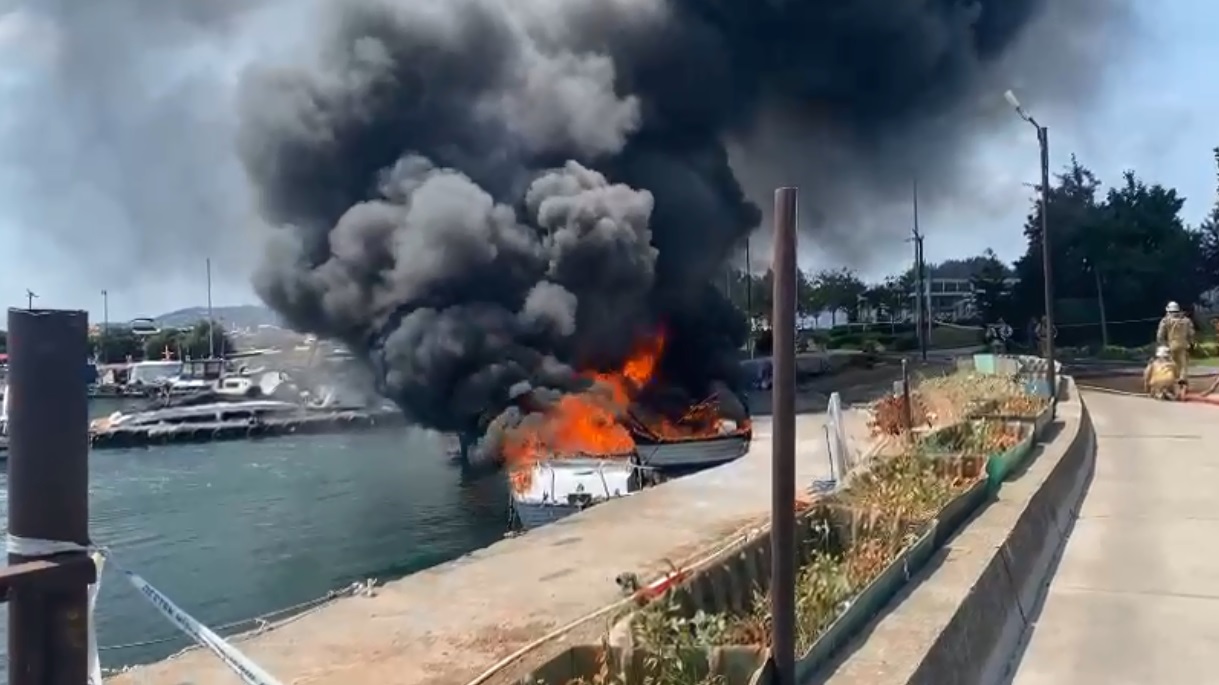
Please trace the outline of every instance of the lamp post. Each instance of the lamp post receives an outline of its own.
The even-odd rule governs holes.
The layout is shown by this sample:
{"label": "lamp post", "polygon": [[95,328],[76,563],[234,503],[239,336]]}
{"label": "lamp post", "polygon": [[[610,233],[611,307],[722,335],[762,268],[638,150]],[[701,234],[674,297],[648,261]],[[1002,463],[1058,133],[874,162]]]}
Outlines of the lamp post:
{"label": "lamp post", "polygon": [[1021,118],[1036,129],[1040,152],[1041,190],[1041,236],[1045,308],[1045,356],[1047,364],[1046,376],[1051,402],[1051,413],[1056,404],[1057,390],[1054,332],[1052,267],[1048,223],[1049,177],[1048,130],[1024,110],[1014,93],[1009,89],[1003,96]]}
{"label": "lamp post", "polygon": [[751,234],[746,237],[745,249],[746,301],[747,316],[749,327],[748,340],[747,344],[749,356],[751,359],[755,358],[755,346],[754,325],[755,321],[752,306],[753,302],[752,293],[751,244]]}
{"label": "lamp post", "polygon": [[106,351],[106,344],[108,340],[108,290],[103,289],[100,291],[103,301],[103,320],[100,339],[99,350],[99,356],[102,363],[104,364],[108,362]]}

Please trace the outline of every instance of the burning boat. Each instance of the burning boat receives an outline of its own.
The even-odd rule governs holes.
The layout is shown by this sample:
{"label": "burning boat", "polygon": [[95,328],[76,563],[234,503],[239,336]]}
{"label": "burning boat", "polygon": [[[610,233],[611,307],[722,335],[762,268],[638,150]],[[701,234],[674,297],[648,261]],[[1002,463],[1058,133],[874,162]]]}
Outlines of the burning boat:
{"label": "burning boat", "polygon": [[[706,401],[694,403],[685,391],[654,380],[665,339],[662,333],[643,342],[618,371],[587,372],[588,389],[556,396],[541,395],[522,385],[510,393],[514,407],[497,418],[500,424],[491,431],[509,480],[514,511],[524,528],[536,527],[606,500],[640,490],[657,472],[688,471],[728,462],[745,454],[751,437],[748,413],[742,403],[724,384],[717,384]],[[639,469],[640,463],[652,469]]]}
{"label": "burning boat", "polygon": [[540,462],[513,472],[510,478],[512,485],[512,512],[517,523],[525,530],[536,528],[574,514],[591,506],[638,491],[643,485],[638,475],[639,471],[628,454],[612,457],[568,457]]}
{"label": "burning boat", "polygon": [[738,459],[747,453],[752,437],[751,424],[747,410],[737,396],[726,385],[718,384],[712,395],[704,400],[685,409],[674,419],[649,411],[648,407],[654,404],[665,405],[663,401],[633,404],[628,415],[628,424],[633,435],[640,463],[662,473],[687,472],[720,465]]}

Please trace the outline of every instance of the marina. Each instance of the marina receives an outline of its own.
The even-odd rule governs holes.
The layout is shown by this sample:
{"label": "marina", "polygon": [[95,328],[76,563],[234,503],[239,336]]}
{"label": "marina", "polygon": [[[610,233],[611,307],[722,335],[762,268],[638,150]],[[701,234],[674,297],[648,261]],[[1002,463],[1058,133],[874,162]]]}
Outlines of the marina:
{"label": "marina", "polygon": [[192,443],[251,439],[276,436],[350,432],[380,428],[402,428],[406,424],[401,412],[392,409],[372,410],[305,408],[293,403],[269,400],[211,402],[197,405],[154,409],[126,414],[120,412],[94,421],[90,431],[91,446],[95,449],[109,449],[177,443]]}
{"label": "marina", "polygon": [[[227,587],[209,586],[206,591],[226,601],[181,591],[174,574],[157,575],[158,564],[131,557],[122,535],[107,535],[94,516],[89,519],[90,536],[128,568],[129,563],[202,620],[224,633],[259,627],[260,617],[288,615],[294,607],[320,605],[338,588],[353,585],[370,590],[376,584],[368,578],[390,579],[433,566],[501,539],[514,527],[542,536],[576,514],[648,495],[662,483],[680,487],[691,473],[714,472],[747,456],[753,436],[752,420],[738,408],[745,398],[723,393],[690,404],[685,411],[663,411],[649,402],[619,404],[617,424],[589,423],[599,431],[610,425],[611,442],[596,442],[607,436],[594,432],[583,435],[594,448],[584,452],[555,450],[529,453],[544,457],[530,462],[503,461],[501,470],[476,477],[464,468],[452,468],[453,437],[402,428],[402,412],[361,407],[359,402],[345,401],[337,389],[315,382],[298,384],[284,372],[232,373],[230,364],[206,358],[201,375],[185,362],[174,375],[164,374],[157,379],[161,391],[151,398],[93,399],[89,414],[97,418],[82,428],[93,444],[93,453],[73,457],[96,464],[131,461],[196,472],[206,478],[205,490],[215,485],[233,491],[258,511],[271,509],[272,491],[261,495],[224,482],[216,471],[227,466],[213,454],[230,453],[228,467],[241,479],[256,480],[243,470],[268,466],[258,455],[285,450],[272,461],[278,478],[307,450],[319,449],[317,459],[362,462],[371,444],[380,444],[385,459],[415,466],[421,459],[448,473],[446,479],[405,477],[373,476],[377,483],[360,485],[402,500],[402,506],[414,507],[427,500],[417,494],[418,489],[433,490],[446,502],[456,490],[460,497],[454,505],[424,514],[416,525],[424,540],[445,527],[440,521],[480,511],[476,526],[468,530],[472,546],[458,538],[443,546],[444,551],[392,566],[361,563],[362,573],[337,576],[330,572],[345,565],[319,561],[329,586],[304,597],[252,588],[266,604],[242,597],[233,603],[242,613],[212,610],[239,593]],[[217,577],[213,560],[227,570],[240,565],[227,563],[219,548],[237,546],[216,524],[214,511],[200,510],[189,536],[202,554],[199,561],[186,564],[184,552],[157,552],[200,586],[204,576]],[[123,642],[99,615],[98,626],[107,635],[104,662],[110,669],[158,659],[187,643],[164,624],[154,637],[131,636]],[[62,395],[81,380],[71,377],[70,364],[46,365],[38,372],[26,365],[15,387],[23,398],[24,439],[29,446],[31,409],[62,411],[41,386],[45,378]],[[381,527],[373,520],[386,506],[363,509],[364,494],[334,495],[363,512],[349,520],[348,538],[363,538],[362,526]],[[298,523],[310,532],[315,525],[310,504],[326,490],[309,484],[285,483],[301,506]],[[280,558],[304,564],[278,540],[264,539],[272,560],[260,557],[259,565],[273,569]],[[569,418],[588,415],[605,420],[591,394],[568,403]],[[358,435],[305,435],[332,431],[339,421],[363,428],[397,428]],[[121,583],[103,592],[119,592],[137,606],[143,598]],[[165,497],[185,498],[181,481],[164,484]],[[161,526],[163,515],[147,506],[142,513],[148,524]],[[530,450],[541,444],[527,431],[515,436]],[[407,516],[396,514],[384,523],[386,530],[402,525]],[[175,386],[200,375],[206,383],[188,385],[189,391],[175,390]],[[13,537],[29,536],[12,517],[8,524]],[[265,534],[275,537],[286,523],[267,522]],[[326,543],[310,538],[294,543],[313,550]],[[28,476],[30,465],[47,466],[27,458],[16,472]],[[248,525],[260,517],[247,511],[235,525]],[[46,327],[40,311],[20,315]],[[54,312],[66,327],[76,312]],[[149,628],[161,623],[155,612],[146,613]],[[57,487],[79,482],[79,475],[67,475]],[[262,435],[281,435],[279,440],[245,440]],[[392,546],[385,555],[402,557],[401,550]],[[626,451],[611,451],[610,444],[629,445]],[[23,510],[16,502],[9,502],[9,513]],[[59,430],[42,436],[68,437]],[[415,444],[428,445],[416,453]],[[400,443],[408,435],[411,445]],[[373,425],[383,415],[385,423]]]}
{"label": "marina", "polygon": [[[331,591],[371,578],[384,582],[445,562],[503,538],[507,490],[498,478],[468,479],[445,461],[440,436],[423,431],[399,430],[111,450],[93,453],[90,463],[90,530],[95,540],[112,548],[117,558],[138,571],[205,623],[224,633],[257,627],[248,619],[326,596]],[[97,612],[103,667],[116,668],[159,660],[189,645],[191,641],[164,620],[131,587],[110,577],[103,583]],[[110,413],[118,401],[94,401],[93,415]],[[0,521],[8,498],[7,479],[0,475]],[[0,653],[5,649],[4,623],[0,620]]]}

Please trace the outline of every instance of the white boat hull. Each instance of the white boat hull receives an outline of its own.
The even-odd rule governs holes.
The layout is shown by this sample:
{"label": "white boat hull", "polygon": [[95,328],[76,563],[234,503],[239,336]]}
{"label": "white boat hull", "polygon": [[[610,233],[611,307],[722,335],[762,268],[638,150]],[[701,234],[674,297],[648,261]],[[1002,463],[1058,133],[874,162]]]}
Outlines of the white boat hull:
{"label": "white boat hull", "polygon": [[743,434],[699,440],[676,441],[652,444],[638,444],[637,451],[642,465],[660,470],[675,469],[706,468],[730,462],[746,455],[751,439]]}
{"label": "white boat hull", "polygon": [[606,501],[631,494],[635,489],[634,485],[636,468],[628,459],[559,459],[532,465],[528,486],[518,490],[510,487],[512,507],[521,528],[529,530],[554,522]]}
{"label": "white boat hull", "polygon": [[581,507],[563,504],[524,502],[514,498],[513,506],[518,521],[522,529],[531,530],[552,523],[581,511]]}

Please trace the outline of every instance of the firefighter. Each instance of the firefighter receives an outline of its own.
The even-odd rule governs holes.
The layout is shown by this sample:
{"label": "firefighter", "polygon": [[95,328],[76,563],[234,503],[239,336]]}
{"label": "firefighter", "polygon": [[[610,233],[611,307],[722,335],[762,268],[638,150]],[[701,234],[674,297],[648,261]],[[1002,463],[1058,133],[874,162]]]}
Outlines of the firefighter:
{"label": "firefighter", "polygon": [[1159,325],[1157,332],[1157,345],[1168,347],[1178,375],[1177,380],[1180,385],[1188,388],[1188,364],[1190,351],[1194,343],[1195,333],[1194,326],[1189,317],[1184,316],[1179,305],[1175,301],[1167,303],[1165,315]]}
{"label": "firefighter", "polygon": [[1170,348],[1163,345],[1157,348],[1155,355],[1147,365],[1144,375],[1144,390],[1150,397],[1167,400],[1176,399],[1179,391],[1177,369],[1172,357]]}

